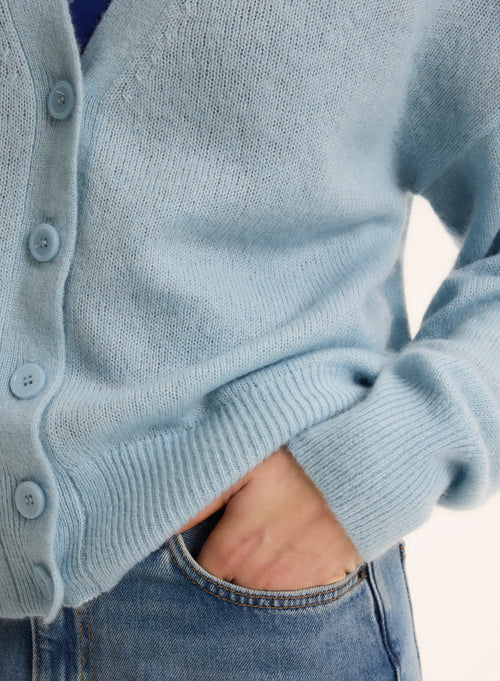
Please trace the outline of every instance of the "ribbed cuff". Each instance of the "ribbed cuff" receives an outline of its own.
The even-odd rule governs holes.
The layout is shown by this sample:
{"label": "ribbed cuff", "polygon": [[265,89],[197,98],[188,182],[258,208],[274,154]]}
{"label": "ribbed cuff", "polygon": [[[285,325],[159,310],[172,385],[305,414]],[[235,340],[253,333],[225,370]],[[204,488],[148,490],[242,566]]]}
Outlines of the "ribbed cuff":
{"label": "ribbed cuff", "polygon": [[[453,486],[459,486],[461,504],[474,503],[481,495],[481,486],[487,476],[487,463],[480,458],[471,462],[475,474],[464,476],[467,427],[460,427],[459,407],[447,401],[444,394],[409,385],[402,377],[387,368],[379,377],[364,399],[348,410],[321,422],[291,438],[286,446],[316,485],[362,557],[368,561],[376,559],[387,549],[427,520],[440,497],[444,503],[453,497]],[[462,489],[464,478],[467,489]]]}

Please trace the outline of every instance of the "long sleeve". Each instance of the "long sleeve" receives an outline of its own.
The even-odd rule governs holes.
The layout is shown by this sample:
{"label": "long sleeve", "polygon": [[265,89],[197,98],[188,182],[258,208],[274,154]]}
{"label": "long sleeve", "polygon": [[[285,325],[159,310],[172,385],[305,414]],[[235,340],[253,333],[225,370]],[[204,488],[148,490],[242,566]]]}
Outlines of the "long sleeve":
{"label": "long sleeve", "polygon": [[[493,3],[495,11],[478,8],[475,26],[476,51],[470,51],[470,43],[446,45],[435,30],[409,86],[408,107],[403,117],[397,155],[402,188],[426,197],[461,247],[454,267],[432,299],[416,338],[392,354],[361,400],[351,408],[300,433],[286,445],[316,484],[364,559],[374,560],[396,541],[425,522],[436,504],[456,509],[475,508],[500,489],[500,142],[498,3]],[[428,52],[449,49],[439,71]],[[464,3],[464,14],[470,9],[473,20],[474,3]]]}
{"label": "long sleeve", "polygon": [[[498,276],[500,81],[500,1],[428,0],[338,3],[327,0],[276,3],[127,1],[110,3],[84,50],[79,52],[68,6],[52,0],[25,2],[0,2],[0,461],[0,617],[43,616],[49,624],[63,606],[77,607],[116,585],[131,568],[285,443],[318,487],[367,561],[426,520],[436,502],[464,509],[480,504],[499,488]],[[425,195],[460,243],[460,255],[451,274],[432,301],[419,334],[411,340],[400,266],[411,198]],[[38,498],[36,518],[23,505],[25,484]]]}

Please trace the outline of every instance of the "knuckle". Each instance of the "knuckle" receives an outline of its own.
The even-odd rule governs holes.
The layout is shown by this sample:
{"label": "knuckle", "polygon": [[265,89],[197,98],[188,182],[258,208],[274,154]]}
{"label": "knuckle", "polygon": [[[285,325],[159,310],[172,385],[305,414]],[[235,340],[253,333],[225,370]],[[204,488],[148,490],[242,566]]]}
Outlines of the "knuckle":
{"label": "knuckle", "polygon": [[245,537],[230,538],[224,548],[225,561],[228,567],[231,568],[237,567],[242,561],[246,560],[251,553],[255,545],[255,539],[251,536],[243,536]]}

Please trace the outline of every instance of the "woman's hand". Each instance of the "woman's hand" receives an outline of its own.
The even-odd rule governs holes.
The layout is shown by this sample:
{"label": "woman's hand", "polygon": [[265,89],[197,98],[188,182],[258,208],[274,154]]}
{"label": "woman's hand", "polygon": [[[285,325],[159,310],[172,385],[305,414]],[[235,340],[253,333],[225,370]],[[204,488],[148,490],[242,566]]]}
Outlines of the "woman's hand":
{"label": "woman's hand", "polygon": [[200,522],[225,505],[225,512],[205,541],[196,560],[208,572],[221,579],[243,587],[260,590],[296,590],[314,586],[322,586],[342,579],[364,561],[327,504],[322,494],[286,447],[281,447],[182,527],[178,532],[183,532]]}

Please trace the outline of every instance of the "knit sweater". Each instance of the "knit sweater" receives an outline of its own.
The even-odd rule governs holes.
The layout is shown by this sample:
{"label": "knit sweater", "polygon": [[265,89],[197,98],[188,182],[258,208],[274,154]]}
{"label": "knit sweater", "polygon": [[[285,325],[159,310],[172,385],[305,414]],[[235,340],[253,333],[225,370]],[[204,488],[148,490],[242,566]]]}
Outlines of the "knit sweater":
{"label": "knit sweater", "polygon": [[[282,445],[287,447],[318,488],[364,560],[371,561],[426,521],[437,504],[456,509],[475,508],[500,489],[499,324],[500,126],[500,4],[473,0],[258,0],[121,0],[111,3],[80,57],[66,0],[3,1],[0,12],[0,618],[38,616],[50,624],[62,606],[76,607],[108,590],[197,513]],[[460,247],[456,262],[430,303],[416,337],[410,336],[403,292],[402,257],[412,197],[425,196]]]}

